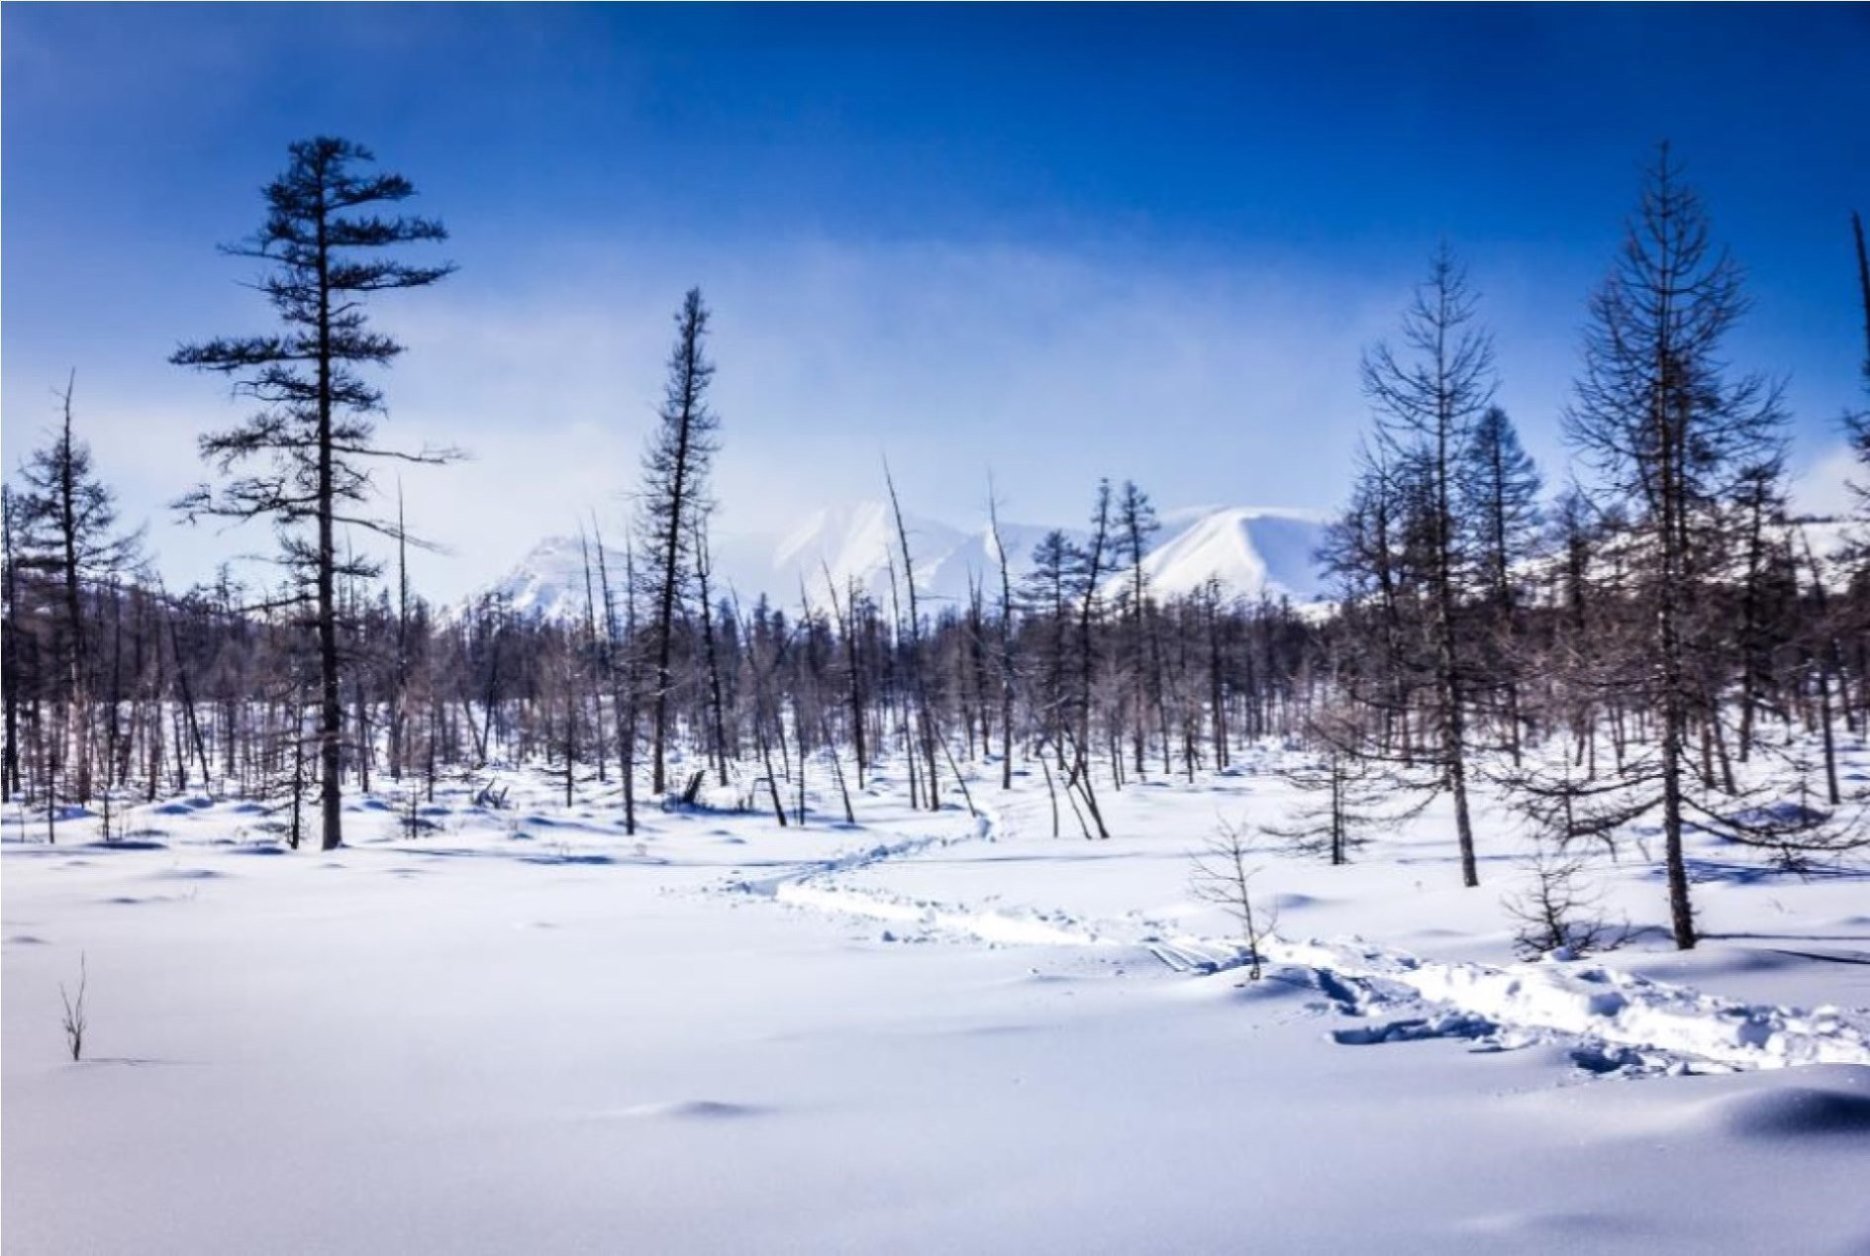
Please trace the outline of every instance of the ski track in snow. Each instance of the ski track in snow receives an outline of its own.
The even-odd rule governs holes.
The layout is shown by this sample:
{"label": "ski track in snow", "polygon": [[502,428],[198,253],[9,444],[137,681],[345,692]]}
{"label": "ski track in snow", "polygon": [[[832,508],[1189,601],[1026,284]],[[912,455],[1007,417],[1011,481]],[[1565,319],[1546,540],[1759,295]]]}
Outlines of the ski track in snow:
{"label": "ski track in snow", "polygon": [[[1392,1017],[1388,1022],[1334,1031],[1334,1042],[1359,1045],[1437,1037],[1477,1040],[1483,1050],[1514,1049],[1545,1041],[1565,1044],[1578,1068],[1591,1074],[1642,1075],[1743,1071],[1835,1062],[1870,1066],[1870,1011],[1747,1004],[1592,964],[1545,960],[1504,966],[1435,962],[1359,940],[1272,939],[1261,946],[1262,962],[1323,993],[1335,1011],[1354,1018]],[[1239,941],[1172,932],[1146,919],[1100,920],[1062,911],[946,903],[838,883],[846,874],[960,843],[995,840],[1000,818],[984,811],[966,833],[918,837],[805,864],[774,877],[731,880],[726,888],[823,914],[905,925],[910,937],[948,936],[999,945],[1142,949],[1177,973],[1205,976],[1242,966],[1249,957]]]}

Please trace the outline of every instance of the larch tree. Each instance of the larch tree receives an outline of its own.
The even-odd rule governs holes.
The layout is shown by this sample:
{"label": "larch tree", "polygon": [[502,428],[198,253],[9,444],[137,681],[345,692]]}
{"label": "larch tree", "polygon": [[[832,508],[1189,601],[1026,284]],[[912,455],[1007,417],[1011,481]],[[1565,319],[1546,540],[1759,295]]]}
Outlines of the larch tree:
{"label": "larch tree", "polygon": [[4,749],[0,753],[0,802],[10,802],[21,787],[19,710],[21,701],[20,690],[29,670],[21,665],[19,654],[23,644],[20,634],[19,605],[20,586],[14,546],[16,505],[11,486],[0,482],[0,593],[4,596],[3,619],[4,644],[0,651],[0,702],[4,709]]}
{"label": "larch tree", "polygon": [[906,591],[908,609],[905,650],[909,695],[914,708],[912,717],[925,763],[929,810],[939,810],[939,781],[935,749],[937,733],[928,697],[922,645],[922,621],[913,555],[909,542],[909,532],[890,470],[885,461],[884,474],[898,546],[903,565],[903,583]]}
{"label": "larch tree", "polygon": [[1003,791],[1011,790],[1013,777],[1012,752],[1016,666],[1013,637],[1015,609],[1009,556],[998,518],[998,502],[990,477],[988,497],[989,527],[999,581],[1000,593],[996,618],[996,650],[999,678],[998,690],[1001,724],[1001,787]]}
{"label": "larch tree", "polygon": [[89,801],[91,786],[90,725],[91,673],[87,632],[87,585],[96,586],[134,564],[141,535],[119,533],[115,493],[96,475],[89,445],[73,436],[74,375],[60,396],[62,423],[46,445],[32,452],[21,469],[24,490],[16,502],[19,532],[14,560],[22,572],[42,576],[57,590],[60,630],[56,655],[61,665],[70,749],[65,761],[71,766],[77,801]]}
{"label": "larch tree", "polygon": [[1446,246],[1438,252],[1403,321],[1401,353],[1381,344],[1363,362],[1364,390],[1379,413],[1379,434],[1397,462],[1415,471],[1416,502],[1432,640],[1437,758],[1453,801],[1463,881],[1470,888],[1480,884],[1468,796],[1470,769],[1469,697],[1459,609],[1471,580],[1471,551],[1460,525],[1460,477],[1477,425],[1490,404],[1496,387],[1491,338],[1476,323],[1477,297]]}
{"label": "larch tree", "polygon": [[1135,664],[1131,685],[1133,729],[1132,744],[1135,771],[1140,778],[1144,775],[1150,709],[1152,704],[1161,726],[1166,774],[1169,737],[1162,699],[1162,665],[1154,612],[1144,560],[1161,525],[1151,500],[1133,481],[1124,481],[1117,504],[1118,540],[1121,557],[1128,570],[1128,602],[1129,646]]}
{"label": "larch tree", "polygon": [[1098,838],[1108,839],[1109,833],[1096,799],[1091,770],[1093,697],[1098,670],[1098,627],[1101,621],[1103,580],[1108,576],[1116,544],[1111,489],[1107,479],[1099,481],[1086,544],[1078,548],[1076,569],[1072,572],[1077,591],[1077,684],[1073,702],[1072,765],[1069,779],[1074,781],[1097,830]]}
{"label": "larch tree", "polygon": [[223,250],[264,264],[258,288],[266,294],[284,328],[268,334],[217,339],[178,348],[170,362],[233,378],[235,394],[259,402],[259,411],[238,426],[202,437],[199,453],[224,479],[218,490],[203,484],[176,503],[187,519],[271,520],[302,605],[308,603],[318,642],[320,699],[318,727],[322,849],[342,845],[341,775],[343,760],[338,598],[341,581],[376,575],[378,563],[337,551],[341,527],[401,541],[401,525],[372,514],[371,464],[387,459],[438,464],[459,456],[447,450],[397,451],[378,444],[375,421],[384,411],[384,394],[363,376],[366,368],[387,366],[403,351],[399,342],[369,327],[364,301],[379,293],[430,286],[454,271],[451,264],[415,265],[384,254],[385,248],[446,240],[445,228],[432,218],[385,216],[383,210],[416,194],[407,177],[362,169],[376,160],[370,150],[346,139],[320,137],[291,144],[289,167],[263,190],[268,216],[254,238]]}
{"label": "larch tree", "polygon": [[1507,646],[1514,638],[1514,619],[1518,611],[1514,569],[1532,555],[1543,525],[1539,502],[1541,479],[1504,408],[1490,405],[1476,422],[1461,470],[1459,511],[1467,529],[1489,622],[1482,644],[1488,655],[1484,666],[1505,698],[1504,720],[1507,744],[1516,764],[1521,756],[1522,729],[1517,663]]}
{"label": "larch tree", "polygon": [[667,362],[668,375],[657,427],[644,458],[639,530],[647,548],[646,593],[652,616],[648,624],[654,656],[652,726],[652,792],[662,794],[667,788],[666,773],[677,620],[692,573],[693,543],[700,520],[711,510],[707,476],[718,442],[719,421],[706,400],[715,368],[706,355],[705,344],[710,316],[698,287],[688,291],[675,317],[676,337]]}
{"label": "larch tree", "polygon": [[721,662],[715,627],[715,611],[711,601],[713,594],[711,556],[705,517],[698,515],[693,522],[692,531],[693,558],[706,685],[706,705],[707,745],[716,767],[718,783],[724,788],[729,784],[727,765],[727,745]]}
{"label": "larch tree", "polygon": [[1402,542],[1404,505],[1401,478],[1381,449],[1362,449],[1348,505],[1326,529],[1317,558],[1321,569],[1332,577],[1340,590],[1342,614],[1356,629],[1344,679],[1354,700],[1377,711],[1374,739],[1377,749],[1388,755],[1400,747],[1405,758],[1409,748],[1408,649],[1412,636],[1407,630],[1408,582]]}
{"label": "larch tree", "polygon": [[1728,549],[1723,514],[1749,471],[1772,458],[1784,425],[1776,388],[1757,375],[1730,379],[1722,347],[1745,309],[1740,268],[1728,253],[1715,247],[1700,199],[1685,182],[1665,143],[1647,173],[1639,207],[1614,268],[1591,301],[1581,373],[1566,421],[1570,440],[1610,490],[1632,502],[1642,558],[1633,581],[1632,649],[1644,663],[1634,680],[1660,725],[1653,768],[1629,778],[1641,798],[1621,800],[1618,810],[1627,816],[1637,805],[1660,806],[1672,930],[1678,948],[1691,949],[1698,941],[1682,840],[1691,778],[1690,725],[1707,698],[1696,677],[1698,652],[1709,641],[1710,583]]}
{"label": "larch tree", "polygon": [[[1860,368],[1861,380],[1870,401],[1870,247],[1866,243],[1865,232],[1861,215],[1853,210],[1851,217],[1855,249],[1856,275],[1862,312],[1865,349]],[[1864,409],[1846,416],[1846,425],[1851,444],[1858,460],[1866,469],[1870,469],[1870,405]],[[1861,504],[1870,505],[1870,489],[1858,484],[1856,490]]]}

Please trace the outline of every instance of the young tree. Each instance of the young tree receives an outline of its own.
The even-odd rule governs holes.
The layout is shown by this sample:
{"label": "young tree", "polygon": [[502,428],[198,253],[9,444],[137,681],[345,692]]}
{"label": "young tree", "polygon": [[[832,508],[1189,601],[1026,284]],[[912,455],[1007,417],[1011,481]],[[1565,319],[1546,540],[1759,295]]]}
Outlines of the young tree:
{"label": "young tree", "polygon": [[1108,573],[1114,548],[1111,489],[1108,480],[1099,480],[1087,543],[1076,551],[1077,563],[1072,575],[1077,591],[1077,659],[1079,666],[1074,702],[1075,727],[1072,731],[1073,763],[1068,778],[1075,784],[1101,839],[1110,837],[1093,787],[1091,762],[1093,691],[1099,660],[1098,642],[1102,608],[1101,584]]}
{"label": "young tree", "polygon": [[1000,594],[996,619],[1001,731],[1001,789],[1005,791],[1012,789],[1012,747],[1016,667],[1013,632],[1015,613],[1009,554],[999,526],[997,497],[990,477],[988,495],[989,525],[999,578]]}
{"label": "young tree", "polygon": [[1512,570],[1515,564],[1529,555],[1543,524],[1538,499],[1542,487],[1538,471],[1522,446],[1514,425],[1504,409],[1490,405],[1475,424],[1461,472],[1459,508],[1467,526],[1486,596],[1497,605],[1510,606],[1513,597]]}
{"label": "young tree", "polygon": [[1191,855],[1190,893],[1199,901],[1218,905],[1236,919],[1250,980],[1262,979],[1265,945],[1277,927],[1277,913],[1256,900],[1251,882],[1261,869],[1247,866],[1252,849],[1246,826],[1222,821],[1203,851]]}
{"label": "young tree", "polygon": [[1384,765],[1361,749],[1367,736],[1357,720],[1344,712],[1328,709],[1315,713],[1303,729],[1317,752],[1300,759],[1283,763],[1274,771],[1280,781],[1295,791],[1297,798],[1278,822],[1260,825],[1261,832],[1280,840],[1295,854],[1325,857],[1333,867],[1349,864],[1352,854],[1368,844],[1375,829],[1398,826],[1421,812],[1434,797],[1433,788],[1408,779],[1400,770]]}
{"label": "young tree", "polygon": [[1396,459],[1416,472],[1419,519],[1434,652],[1434,703],[1439,763],[1453,800],[1464,884],[1471,888],[1479,882],[1468,796],[1469,756],[1467,673],[1457,612],[1471,578],[1471,556],[1460,526],[1459,475],[1470,454],[1475,427],[1489,405],[1496,387],[1491,338],[1475,324],[1477,298],[1446,246],[1437,254],[1403,321],[1404,357],[1382,344],[1363,363],[1364,388],[1380,416],[1379,434]]}
{"label": "young tree", "polygon": [[1408,753],[1410,667],[1408,619],[1411,603],[1404,545],[1404,495],[1401,477],[1381,450],[1362,449],[1350,501],[1342,514],[1327,527],[1317,559],[1322,569],[1332,576],[1341,590],[1341,614],[1354,631],[1339,653],[1349,696],[1376,712],[1376,747],[1385,754]]}
{"label": "young tree", "polygon": [[[400,540],[400,526],[370,514],[372,462],[387,459],[439,464],[457,456],[447,451],[400,452],[377,444],[375,416],[383,411],[383,394],[363,377],[363,368],[388,365],[403,347],[368,325],[363,302],[376,293],[429,286],[454,271],[453,265],[416,266],[379,253],[387,247],[446,240],[441,223],[422,217],[383,217],[379,209],[413,197],[415,187],[402,175],[361,171],[375,156],[347,139],[320,137],[290,145],[288,169],[264,189],[267,219],[254,238],[224,251],[266,264],[260,284],[284,326],[280,333],[214,340],[181,348],[169,359],[175,364],[233,377],[235,393],[258,401],[262,409],[238,427],[201,438],[200,453],[227,480],[217,493],[204,484],[177,503],[187,518],[271,519],[279,537],[283,558],[301,587],[310,584],[320,663],[320,762],[322,849],[341,845],[342,711],[337,597],[340,580],[375,574],[373,561],[338,556],[336,532],[342,526]],[[258,463],[260,468],[237,476],[234,469]]]}
{"label": "young tree", "polygon": [[1739,559],[1739,615],[1733,630],[1739,677],[1739,756],[1742,762],[1749,760],[1754,743],[1755,721],[1764,693],[1775,684],[1775,652],[1785,636],[1771,620],[1774,607],[1787,601],[1783,594],[1788,583],[1796,589],[1796,577],[1788,579],[1792,559],[1781,536],[1785,529],[1785,501],[1782,460],[1775,458],[1743,469],[1736,478],[1732,505],[1738,518],[1734,549]]}
{"label": "young tree", "polygon": [[691,575],[693,540],[712,505],[708,493],[708,472],[716,450],[719,421],[708,405],[707,394],[715,369],[704,350],[710,314],[698,288],[690,289],[675,317],[677,334],[667,362],[668,376],[657,428],[644,459],[639,528],[648,548],[645,592],[654,616],[648,625],[654,653],[654,701],[652,719],[652,792],[662,794],[667,788],[666,771],[676,622]]}
{"label": "young tree", "polygon": [[1582,856],[1541,852],[1530,867],[1531,883],[1523,894],[1504,896],[1502,906],[1516,925],[1514,945],[1522,959],[1533,960],[1555,951],[1577,960],[1594,953],[1616,949],[1630,939],[1628,925],[1613,925],[1604,918],[1601,895],[1583,879],[1588,867]]}
{"label": "young tree", "polygon": [[85,589],[117,575],[135,562],[141,534],[119,534],[115,495],[96,474],[89,445],[74,438],[73,427],[74,375],[61,396],[62,423],[51,442],[31,454],[20,472],[25,487],[17,501],[19,535],[14,560],[22,571],[39,575],[57,590],[62,622],[61,657],[66,706],[72,726],[68,761],[75,772],[76,797],[83,803],[90,797],[90,674]]}
{"label": "young tree", "polygon": [[1073,574],[1082,563],[1078,548],[1061,529],[1048,531],[1033,547],[1022,582],[1020,607],[1034,639],[1027,650],[1029,705],[1038,723],[1037,732],[1055,751],[1063,770],[1071,713],[1073,639],[1070,615],[1075,593]]}
{"label": "young tree", "polygon": [[1129,626],[1128,648],[1139,664],[1132,673],[1133,735],[1132,747],[1135,773],[1144,776],[1149,708],[1153,703],[1160,725],[1167,772],[1168,730],[1162,699],[1163,670],[1153,604],[1144,563],[1152,541],[1161,526],[1151,500],[1134,482],[1124,481],[1117,506],[1120,557],[1129,570],[1127,617]]}
{"label": "young tree", "polygon": [[0,484],[0,588],[4,595],[4,643],[0,645],[0,702],[4,707],[4,748],[0,766],[0,802],[10,802],[21,787],[19,740],[20,689],[29,671],[21,665],[20,654],[24,644],[20,633],[18,569],[14,542],[17,505],[10,485]]}
{"label": "young tree", "polygon": [[[1864,327],[1865,350],[1860,369],[1864,390],[1870,396],[1870,246],[1866,245],[1864,226],[1860,214],[1853,210],[1851,216],[1857,267],[1857,275]],[[1847,433],[1859,463],[1870,469],[1870,407],[1846,416]],[[1861,503],[1870,504],[1870,489],[1860,485],[1856,490]]]}
{"label": "young tree", "polygon": [[1461,472],[1460,511],[1467,526],[1490,623],[1483,645],[1489,654],[1482,667],[1504,695],[1507,745],[1517,763],[1521,754],[1520,689],[1510,645],[1516,635],[1514,619],[1518,610],[1513,571],[1531,553],[1542,526],[1538,498],[1542,484],[1535,466],[1522,447],[1513,424],[1504,409],[1490,405],[1476,423]]}
{"label": "young tree", "polygon": [[[923,659],[921,618],[913,555],[909,542],[909,534],[889,467],[885,461],[884,473],[900,556],[902,560],[908,608],[905,651],[909,698],[913,707],[911,722],[915,725],[925,765],[930,810],[939,809],[939,781],[935,755],[936,732],[933,713],[930,706]],[[915,792],[912,787],[911,798],[914,807]]]}

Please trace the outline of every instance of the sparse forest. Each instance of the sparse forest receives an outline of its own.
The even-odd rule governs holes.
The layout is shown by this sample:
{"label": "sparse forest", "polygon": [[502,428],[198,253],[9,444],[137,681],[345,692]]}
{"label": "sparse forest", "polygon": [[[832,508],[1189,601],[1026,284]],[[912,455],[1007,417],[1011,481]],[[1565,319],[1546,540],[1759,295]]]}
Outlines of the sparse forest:
{"label": "sparse forest", "polygon": [[[258,802],[286,843],[340,844],[345,791],[395,796],[413,819],[440,779],[470,779],[493,765],[533,764],[561,779],[566,803],[615,777],[631,832],[640,807],[703,798],[804,823],[806,779],[837,782],[842,812],[882,761],[902,763],[910,805],[937,810],[1031,768],[1046,782],[1055,836],[1116,840],[1101,800],[1143,782],[1227,769],[1244,748],[1271,739],[1312,755],[1294,780],[1323,801],[1283,829],[1297,846],[1347,862],[1376,822],[1450,795],[1466,885],[1482,883],[1468,792],[1485,779],[1561,849],[1622,843],[1645,817],[1658,821],[1676,944],[1691,948],[1698,934],[1680,846],[1683,825],[1713,826],[1798,864],[1863,843],[1859,793],[1840,780],[1835,745],[1870,722],[1870,568],[1836,522],[1793,518],[1785,508],[1783,411],[1771,380],[1730,367],[1722,341],[1746,307],[1740,274],[1666,146],[1641,189],[1625,249],[1591,305],[1568,422],[1574,466],[1534,468],[1502,408],[1480,286],[1446,248],[1362,369],[1373,416],[1365,456],[1321,554],[1339,595],[1326,605],[1242,598],[1215,584],[1191,596],[1157,596],[1142,563],[1157,522],[1148,494],[1133,482],[1092,487],[1084,533],[1046,535],[1025,570],[981,570],[965,605],[919,597],[915,540],[898,514],[889,598],[852,586],[762,592],[748,605],[709,579],[710,458],[741,420],[712,411],[709,311],[697,289],[679,303],[659,418],[634,479],[619,571],[597,523],[585,553],[585,613],[553,619],[518,615],[495,598],[438,607],[413,587],[402,510],[388,519],[370,459],[447,460],[451,451],[396,452],[375,443],[382,393],[370,377],[400,346],[364,325],[365,296],[435,283],[451,268],[379,259],[372,249],[446,238],[436,220],[372,216],[415,192],[401,176],[363,173],[371,154],[346,140],[295,144],[258,237],[233,251],[275,267],[264,288],[286,331],[183,348],[176,363],[229,376],[256,416],[201,443],[204,462],[230,479],[179,498],[179,512],[273,523],[282,579],[171,591],[143,561],[88,444],[75,382],[62,392],[62,427],[23,460],[5,495],[5,795],[55,843],[66,807],[111,810],[191,791]],[[1866,302],[1866,402],[1870,405],[1870,280],[1859,222],[1853,257]],[[351,548],[361,532],[392,541],[393,569]]]}
{"label": "sparse forest", "polygon": [[78,5],[4,2],[4,456],[0,479],[0,1193],[5,1253],[1396,1253],[1870,1253],[1870,147],[1870,16],[1853,5]]}

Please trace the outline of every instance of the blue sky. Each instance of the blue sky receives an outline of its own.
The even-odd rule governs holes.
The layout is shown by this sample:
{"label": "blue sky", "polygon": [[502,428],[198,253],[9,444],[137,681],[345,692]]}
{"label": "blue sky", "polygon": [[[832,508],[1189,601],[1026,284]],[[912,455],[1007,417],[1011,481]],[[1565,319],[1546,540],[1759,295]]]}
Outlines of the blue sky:
{"label": "blue sky", "polygon": [[77,368],[79,424],[178,581],[267,538],[178,529],[162,506],[198,478],[193,436],[241,416],[217,383],[164,364],[178,341],[267,326],[244,265],[214,253],[259,223],[258,188],[282,167],[286,143],[321,131],[360,140],[422,190],[414,207],[445,219],[460,273],[438,288],[382,301],[377,321],[411,347],[386,380],[390,436],[467,445],[475,463],[409,477],[411,519],[455,552],[424,560],[431,589],[458,594],[590,509],[620,521],[657,394],[671,311],[693,283],[716,310],[722,528],[775,528],[823,501],[876,494],[885,453],[912,509],[966,524],[979,513],[991,467],[1013,518],[1076,522],[1098,475],[1137,478],[1165,507],[1213,502],[1331,508],[1368,415],[1356,383],[1360,349],[1390,332],[1430,251],[1445,237],[1467,262],[1499,344],[1502,397],[1553,479],[1563,473],[1558,428],[1587,295],[1610,261],[1654,142],[1668,136],[1750,278],[1753,313],[1731,347],[1737,366],[1789,376],[1800,470],[1831,460],[1862,347],[1846,215],[1870,200],[1870,9],[1859,7],[1253,7],[64,7],[9,3],[1,11],[4,458],[11,468],[55,415],[50,390]]}

